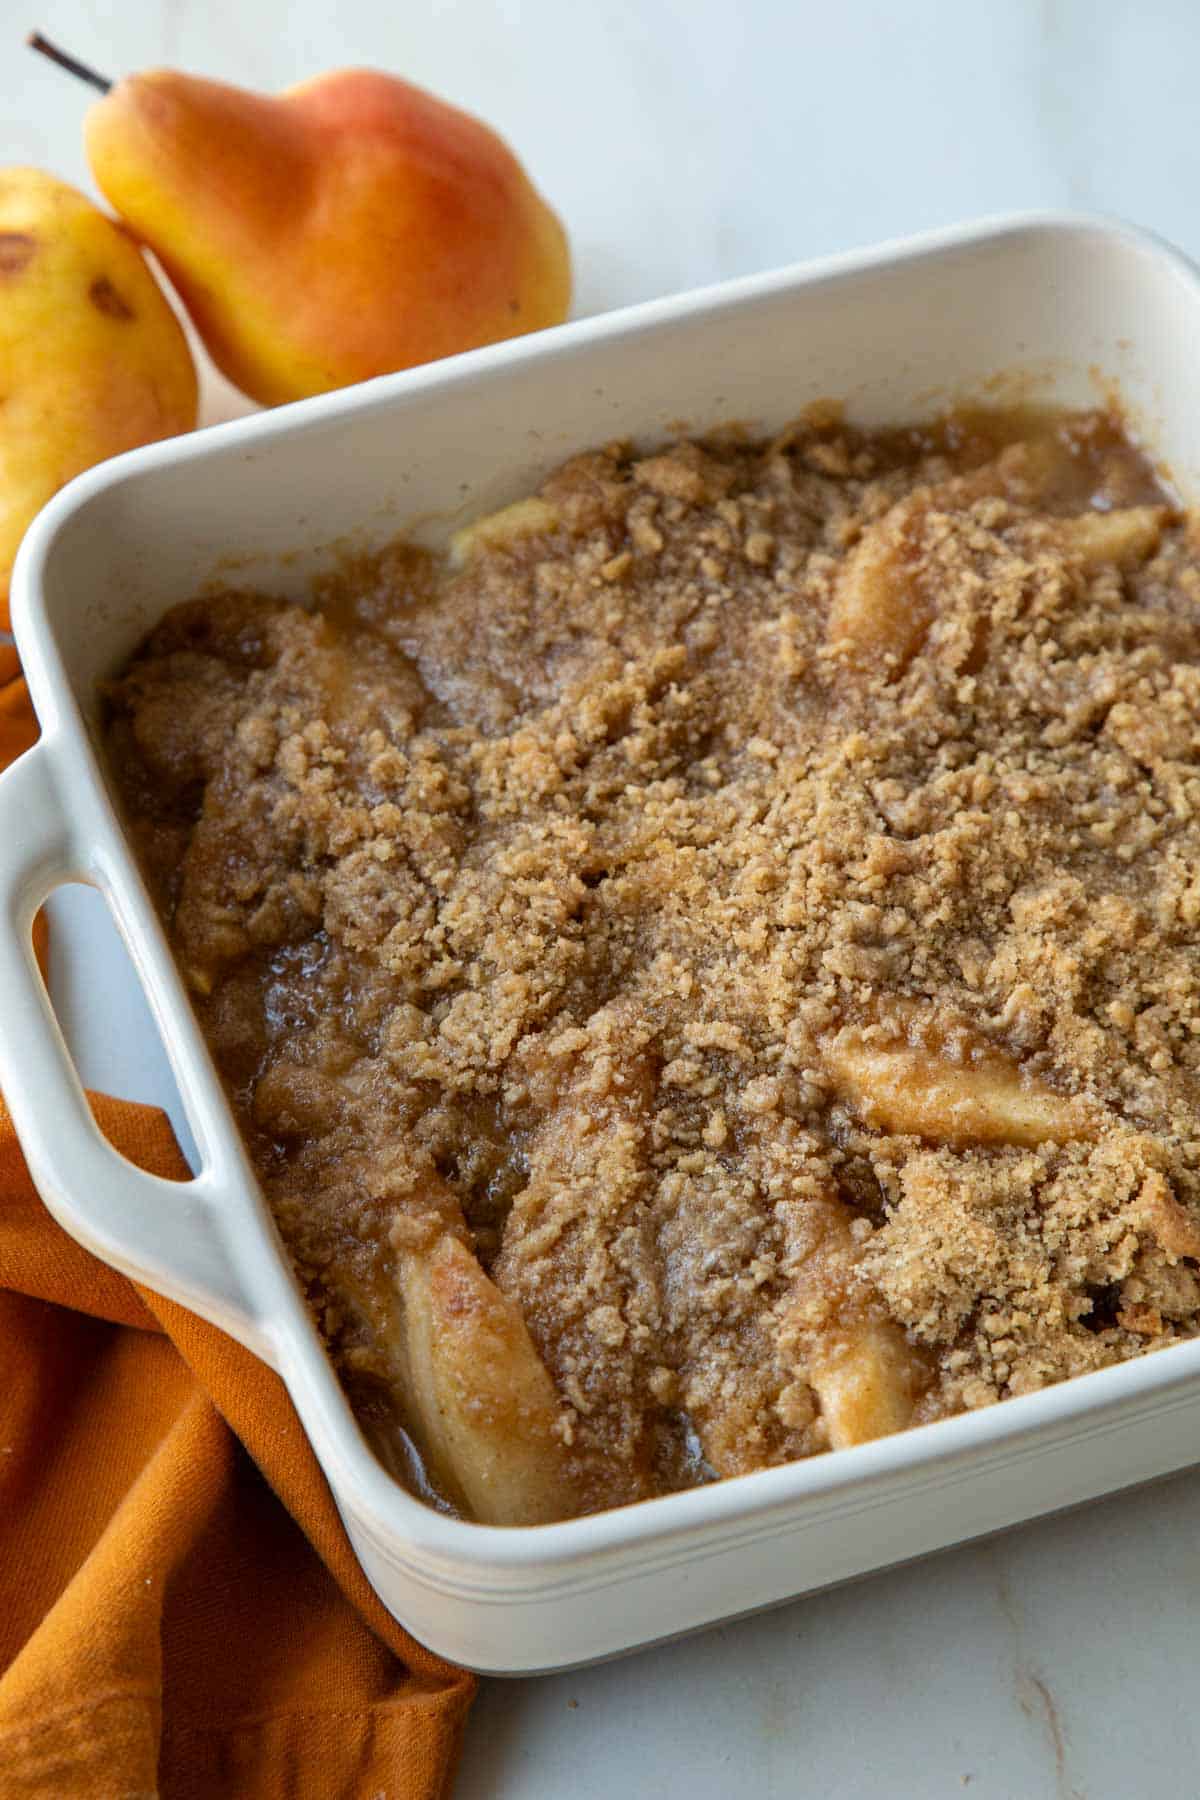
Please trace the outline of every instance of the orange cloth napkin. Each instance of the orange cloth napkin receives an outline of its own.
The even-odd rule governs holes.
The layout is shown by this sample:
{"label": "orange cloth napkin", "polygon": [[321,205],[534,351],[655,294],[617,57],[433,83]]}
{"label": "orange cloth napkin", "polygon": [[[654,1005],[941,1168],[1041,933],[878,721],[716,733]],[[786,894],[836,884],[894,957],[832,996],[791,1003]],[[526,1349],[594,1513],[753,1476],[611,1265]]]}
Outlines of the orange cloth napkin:
{"label": "orange cloth napkin", "polygon": [[[474,1678],[424,1651],[385,1613],[353,1556],[321,1473],[280,1380],[251,1354],[180,1307],[137,1287],[89,1255],[54,1223],[36,1196],[6,1113],[0,1101],[0,1797],[32,1796],[268,1800],[432,1800],[449,1792]],[[157,1110],[98,1097],[92,1103],[103,1129],[133,1161],[166,1177],[187,1175],[167,1121]],[[13,652],[0,645],[0,764],[20,752],[37,735]]]}

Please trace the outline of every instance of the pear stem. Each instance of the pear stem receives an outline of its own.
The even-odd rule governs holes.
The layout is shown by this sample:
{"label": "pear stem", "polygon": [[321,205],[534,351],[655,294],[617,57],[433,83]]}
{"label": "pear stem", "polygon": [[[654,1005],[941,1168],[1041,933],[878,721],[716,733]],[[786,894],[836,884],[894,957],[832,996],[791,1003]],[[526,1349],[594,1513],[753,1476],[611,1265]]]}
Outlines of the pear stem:
{"label": "pear stem", "polygon": [[62,68],[106,95],[114,84],[93,68],[65,52],[37,30],[29,34],[26,40],[27,46],[42,54]]}

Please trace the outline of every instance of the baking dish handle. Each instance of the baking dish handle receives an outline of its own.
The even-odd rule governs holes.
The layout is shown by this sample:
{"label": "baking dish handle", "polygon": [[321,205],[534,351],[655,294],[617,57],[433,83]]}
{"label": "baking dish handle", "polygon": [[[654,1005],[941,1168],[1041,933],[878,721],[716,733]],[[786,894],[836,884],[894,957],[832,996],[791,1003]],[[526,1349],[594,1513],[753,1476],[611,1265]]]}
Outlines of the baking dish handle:
{"label": "baking dish handle", "polygon": [[116,1151],[96,1125],[32,951],[32,928],[39,908],[54,889],[66,881],[91,879],[60,798],[51,751],[45,738],[0,775],[0,1087],[20,1139],[33,1180],[50,1211],[63,1226],[104,1261],[197,1312],[261,1353],[261,1336],[228,1253],[213,1177],[204,1170],[192,1181],[171,1181],[141,1170]]}

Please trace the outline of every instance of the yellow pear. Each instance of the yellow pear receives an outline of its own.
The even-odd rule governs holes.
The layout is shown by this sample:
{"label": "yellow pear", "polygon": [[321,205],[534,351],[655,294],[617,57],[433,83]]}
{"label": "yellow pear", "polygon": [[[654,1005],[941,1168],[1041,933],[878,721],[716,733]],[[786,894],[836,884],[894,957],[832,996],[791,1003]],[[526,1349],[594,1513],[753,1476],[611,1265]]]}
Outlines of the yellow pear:
{"label": "yellow pear", "polygon": [[190,429],[196,422],[198,379],[184,333],[139,248],[126,231],[70,186],[35,168],[0,167],[0,626],[7,627],[9,583],[16,551],[29,522],[50,497],[74,475],[118,452]]}

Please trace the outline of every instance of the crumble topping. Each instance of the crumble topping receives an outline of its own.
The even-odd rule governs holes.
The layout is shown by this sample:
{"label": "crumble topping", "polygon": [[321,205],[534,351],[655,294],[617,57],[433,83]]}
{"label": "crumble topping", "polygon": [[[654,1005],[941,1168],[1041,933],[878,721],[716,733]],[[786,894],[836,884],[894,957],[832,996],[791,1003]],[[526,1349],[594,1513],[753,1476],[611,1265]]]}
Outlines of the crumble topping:
{"label": "crumble topping", "polygon": [[[580,457],[436,559],[403,543],[345,568],[305,606],[238,592],[199,599],[170,613],[110,693],[109,749],[139,850],[284,1238],[358,1407],[395,1459],[425,1440],[396,1355],[405,1266],[448,1235],[467,1247],[520,1316],[552,1383],[568,1510],[586,1510],[764,1466],[1034,1389],[1192,1334],[1200,1317],[1200,950],[1200,566],[1190,529],[1112,418],[968,416],[928,429],[863,435],[827,413],[769,441],[684,442],[646,457],[621,444]],[[868,1424],[844,1400],[850,1365]]]}

